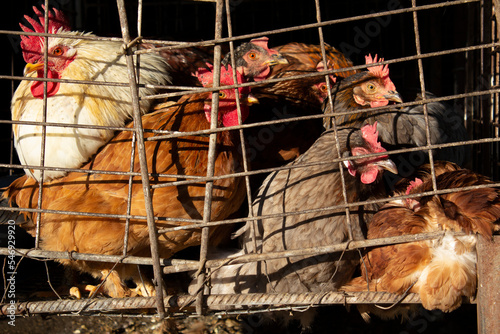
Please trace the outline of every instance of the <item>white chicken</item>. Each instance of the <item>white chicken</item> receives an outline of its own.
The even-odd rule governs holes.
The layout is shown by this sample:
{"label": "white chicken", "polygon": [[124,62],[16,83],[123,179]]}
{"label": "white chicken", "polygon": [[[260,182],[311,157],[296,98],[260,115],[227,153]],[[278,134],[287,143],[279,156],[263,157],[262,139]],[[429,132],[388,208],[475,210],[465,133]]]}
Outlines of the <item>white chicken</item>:
{"label": "white chicken", "polygon": [[[90,33],[71,31],[66,19],[60,11],[54,9],[49,13],[48,32],[55,35],[48,38],[48,59],[44,58],[45,38],[40,36],[22,36],[21,46],[26,64],[24,72],[27,78],[44,78],[44,63],[47,62],[47,78],[92,81],[97,84],[61,82],[47,82],[47,100],[46,123],[63,123],[71,126],[46,125],[44,166],[66,168],[78,168],[84,163],[104,144],[109,141],[114,134],[114,130],[76,127],[70,125],[123,126],[131,118],[133,110],[130,87],[122,84],[128,83],[127,67],[122,41],[103,41],[77,38],[83,36],[94,36]],[[38,181],[42,179],[40,170],[35,167],[41,166],[42,135],[43,127],[39,124],[27,124],[17,123],[13,125],[15,146],[21,163],[35,168],[27,168],[26,173]],[[13,97],[11,107],[13,121],[34,122],[43,122],[43,111],[44,81],[22,80]],[[139,88],[139,97],[156,93],[158,89],[151,86],[164,85],[170,83],[169,66],[159,54],[149,53],[140,56],[139,83],[150,86]],[[32,25],[33,30],[21,24],[22,31],[44,33],[44,13],[34,7],[39,22],[27,16],[26,20]],[[43,175],[43,180],[48,180],[63,176],[67,172],[47,169]],[[149,112],[152,100],[144,99],[139,102],[142,113]],[[102,83],[121,83],[122,85],[102,85]],[[61,37],[60,34],[76,36],[74,38]]]}

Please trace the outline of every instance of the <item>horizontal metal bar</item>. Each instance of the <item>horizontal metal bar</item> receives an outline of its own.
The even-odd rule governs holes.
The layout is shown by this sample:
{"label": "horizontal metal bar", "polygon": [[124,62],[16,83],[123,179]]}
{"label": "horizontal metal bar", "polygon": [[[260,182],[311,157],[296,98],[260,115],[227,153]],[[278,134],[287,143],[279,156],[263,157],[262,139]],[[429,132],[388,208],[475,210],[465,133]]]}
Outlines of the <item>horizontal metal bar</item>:
{"label": "horizontal metal bar", "polygon": [[[435,239],[443,237],[445,234],[444,230],[435,232],[389,237],[376,239],[356,240],[333,245],[321,246],[292,250],[283,251],[261,254],[252,253],[243,255],[237,257],[213,260],[207,260],[205,264],[206,268],[217,268],[223,266],[237,264],[292,257],[303,257],[314,256],[371,247],[389,245]],[[191,263],[180,264],[175,267],[175,272],[173,267],[164,267],[164,273],[167,274],[182,271],[193,271],[199,269],[199,263]],[[455,235],[464,235],[462,232]]]}
{"label": "horizontal metal bar", "polygon": [[[350,293],[334,292],[328,292],[321,294],[312,293],[294,294],[258,294],[236,295],[213,295],[207,296],[207,307],[211,310],[219,310],[224,309],[266,307],[274,305],[285,305],[308,306],[336,304],[391,304],[402,299],[400,303],[420,303],[420,298],[415,294],[409,294],[403,298],[398,295],[381,292],[354,292]],[[29,302],[21,302],[13,304],[6,304],[0,305],[0,315],[22,315],[72,313],[76,315],[85,315],[90,312],[110,312],[124,310],[130,310],[151,309],[155,308],[155,297],[133,297],[131,298],[103,298],[72,300],[64,300]],[[187,295],[179,295],[177,296],[165,296],[164,303],[167,307],[174,308],[182,307],[186,310],[194,297]]]}
{"label": "horizontal metal bar", "polygon": [[[182,230],[198,229],[204,227],[232,224],[257,219],[268,219],[310,213],[334,211],[348,207],[353,208],[363,205],[372,204],[381,204],[396,199],[414,198],[424,196],[436,195],[462,191],[493,187],[499,187],[500,183],[493,183],[491,184],[447,189],[432,191],[416,194],[399,196],[391,198],[376,199],[367,201],[354,202],[350,203],[316,209],[304,210],[297,212],[288,212],[277,214],[258,216],[251,218],[243,218],[209,222],[205,223],[200,219],[175,218],[165,217],[155,217],[157,222],[183,222],[192,224],[160,229],[157,233],[165,233]],[[23,208],[16,208],[2,207],[0,210],[7,211],[41,213],[60,214],[76,216],[123,219],[130,218],[130,219],[145,220],[146,216],[132,215],[95,213],[56,210]],[[496,140],[500,141],[500,137]]]}
{"label": "horizontal metal bar", "polygon": [[[225,38],[209,40],[204,40],[206,41],[179,44],[178,46],[186,47],[201,46],[209,46],[220,43],[250,39],[267,35],[272,35],[281,33],[298,31],[315,28],[361,20],[375,18],[390,15],[409,13],[416,11],[433,9],[477,2],[481,0],[458,0],[456,1],[448,1],[435,4],[425,5],[421,6],[391,10],[368,14],[339,19],[329,20],[317,23],[299,25],[286,28],[271,30]],[[148,40],[144,39],[143,42],[148,43],[162,43],[162,41],[154,40]],[[156,50],[179,48],[176,46],[161,47]],[[142,53],[155,52],[150,49],[145,50],[140,50],[135,53]],[[174,42],[166,42],[169,43],[176,43]]]}
{"label": "horizontal metal bar", "polygon": [[[161,99],[171,97],[176,97],[194,93],[211,92],[223,89],[229,89],[239,87],[250,87],[259,86],[266,84],[299,79],[322,76],[353,70],[359,70],[366,69],[368,66],[364,64],[362,65],[356,65],[349,67],[302,74],[280,78],[269,79],[257,82],[250,82],[226,86],[222,86],[214,88],[210,87],[205,88],[201,87],[178,86],[162,85],[153,85],[137,84],[141,87],[160,89],[176,90],[176,92],[151,95],[141,97],[141,100],[156,99]],[[377,62],[380,64],[392,64],[421,59],[463,52],[478,50],[500,46],[500,42],[484,44],[422,54]],[[125,82],[107,82],[80,80],[46,78],[30,77],[7,75],[0,75],[0,79],[51,82],[55,82],[75,84],[116,86],[121,87],[127,87],[130,85]]]}
{"label": "horizontal metal bar", "polygon": [[[366,69],[368,66],[364,64],[362,65],[356,65],[336,69],[326,70],[319,72],[309,72],[302,74],[268,79],[256,82],[249,82],[241,84],[228,86],[220,86],[219,89],[228,89],[237,87],[248,87],[261,86],[267,84],[275,83],[306,78],[310,78],[323,76],[347,71],[362,70]],[[493,43],[477,45],[459,48],[445,50],[404,57],[377,62],[377,64],[387,65],[423,59],[452,54],[479,50],[496,47],[500,46],[500,42],[493,42]],[[182,91],[144,96],[140,99],[154,99],[174,97],[182,96],[191,93],[188,91]],[[215,88],[199,89],[200,92],[218,90]],[[161,86],[165,88],[169,86]]]}
{"label": "horizontal metal bar", "polygon": [[164,233],[182,230],[196,229],[202,227],[217,226],[239,222],[257,220],[277,218],[295,215],[314,213],[324,213],[330,211],[334,211],[336,212],[340,209],[345,209],[346,207],[355,208],[362,205],[375,204],[382,204],[397,199],[414,198],[439,194],[445,194],[455,192],[484,188],[495,187],[500,187],[500,183],[493,183],[491,184],[474,186],[440,190],[432,191],[416,194],[407,195],[384,198],[365,201],[355,202],[316,209],[304,210],[293,212],[288,212],[277,214],[257,216],[250,218],[245,218],[229,220],[216,221],[193,225],[187,225],[161,229],[160,228],[159,233]]}
{"label": "horizontal metal bar", "polygon": [[[307,120],[349,115],[359,113],[359,110],[330,113],[293,117],[241,125],[214,129],[208,129],[188,132],[161,130],[156,130],[144,129],[145,132],[160,133],[167,133],[164,135],[160,135],[145,139],[149,141],[155,141],[186,136],[207,136],[212,133],[251,128],[255,127],[278,124]],[[477,97],[487,95],[491,95],[500,93],[500,88],[494,88],[492,89],[451,95],[401,103],[397,105],[398,108],[411,107],[411,106],[422,105],[427,103],[442,102],[472,97]],[[76,124],[27,121],[0,120],[0,124],[14,124],[37,125],[42,125],[62,127],[102,129],[107,129],[117,131],[133,131],[133,128],[123,127]],[[363,110],[364,112],[368,111],[372,112],[384,111],[393,109],[394,105],[372,108]],[[226,87],[231,88],[239,87],[240,85],[223,86],[221,89]],[[219,89],[209,89],[208,91],[214,91]],[[296,78],[303,78],[301,75]]]}
{"label": "horizontal metal bar", "polygon": [[[38,249],[25,249],[15,248],[15,255],[32,259],[52,259],[50,260],[58,259],[101,262],[131,264],[144,265],[152,265],[152,261],[150,257],[143,257],[116,255],[95,254],[72,252],[51,251]],[[174,259],[161,259],[161,264],[164,266],[168,266],[175,267],[180,265],[182,266],[196,262],[192,260]],[[0,255],[12,255],[12,251],[7,248],[0,248]]]}
{"label": "horizontal metal bar", "polygon": [[[258,294],[226,295],[210,295],[205,299],[208,310],[227,310],[234,314],[249,313],[246,311],[260,309],[267,312],[282,310],[293,310],[293,306],[313,307],[323,305],[331,305],[338,304],[342,305],[373,304],[387,305],[396,303],[407,304],[420,304],[419,294],[410,293],[405,296],[383,292],[330,292],[323,293],[281,294]],[[96,312],[111,313],[126,310],[155,309],[155,297],[132,297],[130,298],[107,298],[72,300],[41,301],[33,302],[20,302],[13,304],[0,304],[0,315],[8,315],[27,316],[37,314],[63,314],[75,316],[84,315],[90,315]],[[164,303],[170,310],[169,315],[175,316],[176,309],[182,308],[184,313],[176,313],[180,316],[186,316],[185,312],[189,310],[193,297],[189,295],[169,295],[164,298]],[[127,313],[119,313],[123,317],[127,317]],[[473,298],[468,303],[476,303]],[[290,305],[290,307],[284,307],[278,305]]]}
{"label": "horizontal metal bar", "polygon": [[[252,176],[277,171],[309,167],[319,165],[329,164],[342,161],[353,160],[353,157],[344,157],[326,161],[304,164],[300,164],[250,171],[209,177],[203,176],[197,176],[170,174],[150,174],[159,177],[164,177],[182,179],[186,179],[183,181],[174,181],[166,183],[152,185],[152,189],[174,186],[186,185],[203,182],[238,177]],[[11,164],[0,164],[0,167],[6,168],[44,170],[51,170],[71,172],[76,172],[88,174],[100,174],[130,176],[140,176],[140,173],[136,172],[106,171],[108,170],[92,170],[69,168],[53,167],[29,165]],[[437,144],[433,144],[419,147],[392,150],[385,152],[389,155],[412,152],[425,151],[450,147],[479,144],[500,142],[500,138],[484,138],[480,139],[457,142]],[[366,155],[368,157],[382,154],[377,153]],[[359,158],[360,156],[355,157]]]}
{"label": "horizontal metal bar", "polygon": [[[228,265],[291,257],[298,256],[313,256],[344,251],[349,251],[362,248],[390,245],[411,242],[436,239],[444,236],[445,231],[438,231],[436,232],[424,233],[374,239],[359,240],[332,245],[323,246],[261,254],[247,254],[237,257],[226,259],[209,260],[205,263],[207,268],[216,268],[224,265]],[[148,257],[143,257],[116,255],[95,254],[72,252],[53,251],[36,249],[15,249],[15,255],[33,259],[61,259],[79,261],[89,261],[130,264],[145,265],[152,265],[152,260]],[[196,270],[199,268],[199,261],[194,260],[176,259],[169,259],[161,258],[160,263],[163,267],[163,273],[168,274]],[[0,248],[0,255],[12,255],[12,251],[7,248]],[[463,233],[454,233],[454,235],[463,235]]]}

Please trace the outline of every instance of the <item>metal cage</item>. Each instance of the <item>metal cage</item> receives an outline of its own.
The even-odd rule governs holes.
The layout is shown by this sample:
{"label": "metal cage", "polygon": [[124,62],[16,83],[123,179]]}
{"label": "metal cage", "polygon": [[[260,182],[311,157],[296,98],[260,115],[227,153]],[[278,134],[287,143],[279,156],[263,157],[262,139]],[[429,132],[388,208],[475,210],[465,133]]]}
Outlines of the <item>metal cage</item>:
{"label": "metal cage", "polygon": [[[499,85],[498,27],[495,15],[500,9],[496,1],[470,0],[444,1],[354,1],[341,3],[317,0],[303,1],[222,1],[128,1],[62,1],[45,2],[45,6],[57,6],[70,15],[78,30],[92,30],[103,40],[116,39],[128,45],[133,42],[153,42],[169,49],[197,46],[213,46],[215,65],[221,58],[221,45],[228,45],[232,53],[235,46],[253,37],[268,36],[273,46],[296,40],[323,46],[328,43],[346,54],[356,64],[364,63],[361,56],[370,52],[383,54],[386,60],[382,63],[391,65],[391,76],[399,91],[410,95],[430,91],[437,95],[428,101],[444,101],[461,113],[471,140],[454,145],[472,145],[473,153],[470,169],[499,180]],[[123,263],[153,266],[155,281],[168,280],[168,274],[197,270],[202,284],[209,270],[228,264],[302,255],[317,255],[332,252],[349,251],[373,246],[437,238],[443,233],[437,233],[358,241],[324,247],[268,254],[249,254],[235,260],[216,260],[210,258],[208,232],[211,227],[224,224],[238,224],[255,218],[240,217],[218,221],[209,221],[213,174],[193,181],[181,177],[175,182],[166,186],[192,182],[206,182],[204,219],[189,221],[187,225],[158,230],[155,223],[149,178],[144,152],[144,139],[141,125],[136,83],[130,74],[129,84],[134,94],[134,131],[141,160],[141,174],[128,173],[130,177],[140,177],[143,181],[147,215],[139,218],[147,220],[153,257],[149,258],[128,255],[126,251],[121,255],[88,254],[47,251],[38,248],[38,235],[33,246],[16,247],[16,262],[19,267],[26,258],[41,259],[68,259]],[[133,316],[148,309],[160,317],[211,313],[228,314],[244,314],[277,310],[294,310],[322,305],[419,303],[418,296],[411,294],[404,296],[373,292],[345,294],[336,292],[298,294],[206,295],[203,290],[192,296],[185,293],[165,295],[158,288],[156,296],[118,299],[100,298],[75,300],[57,299],[46,301],[18,300],[16,304],[16,315],[49,314],[97,314],[101,313]],[[495,311],[487,306],[495,295],[485,292],[492,288],[498,292],[498,264],[498,236],[494,245],[480,244],[479,285],[477,301],[480,333],[490,333],[497,327]],[[157,250],[157,235],[170,231],[195,228],[203,230],[198,259],[160,259]],[[14,89],[23,78],[20,72],[22,61],[18,44],[21,32],[14,24],[30,9],[20,6],[10,18],[11,25],[0,33],[10,44],[10,68],[5,67],[0,79],[7,94],[3,94],[4,101],[10,101]],[[9,104],[4,102],[1,124],[4,150],[1,156],[0,167],[5,179],[12,180],[21,170],[12,142]],[[278,120],[235,127],[241,134],[250,127],[299,121],[326,116],[322,115]],[[156,101],[201,91],[188,87],[148,98]],[[251,170],[247,161],[244,171],[236,176],[245,178],[248,187],[250,176],[267,173],[272,170]],[[422,146],[418,150],[426,153],[452,144]],[[1,313],[8,314],[9,301],[5,294],[0,307]],[[200,134],[214,138],[220,129],[213,128]],[[254,189],[247,188],[247,207],[251,206]],[[9,290],[8,270],[4,270],[4,292]],[[163,140],[185,135],[166,131]],[[50,276],[49,265],[43,261],[40,270]],[[496,263],[485,265],[481,254],[490,254],[487,259]],[[9,247],[2,246],[0,255],[9,256]],[[129,54],[129,73],[133,72],[133,55]],[[215,144],[211,141],[210,150],[213,164]],[[122,211],[120,219],[135,218]],[[82,215],[68,208],[67,214]],[[250,148],[242,142],[243,153]],[[25,211],[44,212],[40,208]],[[155,36],[147,40],[141,36]],[[344,208],[349,216],[349,205]],[[218,92],[216,87],[207,91]],[[401,106],[416,104],[411,102]]]}

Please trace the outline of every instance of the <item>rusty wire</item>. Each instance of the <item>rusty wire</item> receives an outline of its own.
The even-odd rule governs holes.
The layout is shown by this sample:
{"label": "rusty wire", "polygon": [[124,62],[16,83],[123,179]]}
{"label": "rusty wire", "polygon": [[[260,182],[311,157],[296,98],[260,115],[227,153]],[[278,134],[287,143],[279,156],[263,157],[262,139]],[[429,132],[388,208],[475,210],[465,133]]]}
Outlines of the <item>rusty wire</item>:
{"label": "rusty wire", "polygon": [[[271,311],[275,309],[284,309],[275,306],[282,305],[304,306],[309,307],[322,305],[341,304],[391,304],[399,300],[400,296],[393,294],[381,292],[329,292],[320,296],[314,293],[290,294],[250,294],[228,295],[213,295],[207,296],[207,307],[211,310],[246,310],[253,307],[265,307],[265,311]],[[119,311],[143,309],[153,309],[155,305],[155,297],[133,297],[129,298],[104,298],[94,299],[90,303],[86,300],[65,300],[16,303],[15,315],[51,314],[74,313],[80,315],[94,312],[113,313]],[[193,297],[188,295],[180,295],[176,296],[165,296],[164,304],[174,309],[191,304]],[[406,304],[420,303],[420,299],[417,294],[409,294],[401,301]],[[0,305],[0,315],[12,314],[7,305]],[[175,315],[174,310],[171,315]]]}
{"label": "rusty wire", "polygon": [[[204,263],[206,268],[215,268],[224,265],[228,265],[283,258],[302,255],[308,255],[312,256],[347,250],[354,250],[378,246],[429,240],[440,238],[444,236],[445,232],[441,231],[374,239],[358,240],[337,244],[303,249],[274,252],[263,254],[248,254],[237,257],[219,260],[208,260]],[[93,254],[73,252],[50,251],[33,249],[16,249],[16,253],[20,256],[32,259],[62,259],[88,261],[118,263],[144,265],[152,265],[152,259],[148,257],[144,257],[115,255]],[[160,262],[163,267],[164,274],[198,270],[199,266],[199,260],[165,259],[161,258]],[[0,255],[9,255],[8,250],[0,248]],[[451,234],[459,236],[464,234],[457,232]]]}
{"label": "rusty wire", "polygon": [[[160,319],[163,319],[165,315],[165,308],[163,296],[162,274],[159,261],[158,234],[155,222],[152,200],[152,190],[150,186],[146,153],[144,142],[144,133],[142,123],[142,117],[140,109],[137,82],[133,57],[133,52],[126,50],[126,57],[132,100],[134,125],[137,138],[137,146],[140,165],[141,177],[141,184],[142,182],[147,218],[147,222],[154,275],[154,279],[153,283],[155,287],[156,297],[155,295],[156,306]],[[117,4],[120,20],[122,35],[125,45],[129,44],[131,40],[128,28],[127,14],[125,8],[124,0],[117,0]],[[126,247],[124,251],[126,255]]]}
{"label": "rusty wire", "polygon": [[[134,176],[141,176],[145,193],[148,197],[145,204],[149,206],[147,216],[133,216],[128,213],[115,215],[34,209],[21,209],[16,211],[60,213],[96,217],[109,217],[131,219],[142,219],[147,220],[152,244],[156,238],[157,234],[186,229],[203,228],[204,233],[200,261],[177,260],[159,259],[157,249],[152,245],[152,250],[153,258],[148,258],[113,256],[108,256],[97,254],[72,254],[39,250],[18,250],[28,256],[61,259],[69,258],[113,262],[120,260],[124,263],[129,263],[153,265],[157,282],[161,279],[159,268],[160,264],[164,267],[162,272],[169,273],[208,268],[215,268],[228,260],[207,260],[208,227],[273,217],[277,215],[232,219],[210,222],[210,184],[217,179],[233,177],[245,177],[272,170],[257,171],[249,171],[245,168],[244,172],[216,177],[207,170],[207,177],[193,177],[181,175],[159,175],[179,178],[184,180],[161,185],[150,186],[147,181],[148,177],[147,165],[141,160],[141,173],[135,173],[131,170],[120,172],[98,171],[82,171],[78,169],[55,168],[7,164],[1,164],[0,167],[17,168],[30,168],[46,170],[80,171],[86,173],[109,173],[121,175],[129,175],[131,181]],[[226,310],[232,307],[237,308],[247,306],[261,307],[281,304],[294,305],[302,305],[374,303],[391,303],[400,297],[382,293],[357,293],[348,295],[336,293],[329,293],[318,300],[318,294],[280,296],[267,294],[223,296],[208,296],[202,299],[202,293],[198,297],[198,311],[200,312],[203,301],[210,310]],[[59,313],[81,311],[84,306],[84,311],[95,312],[106,312],[112,310],[135,310],[145,308],[157,308],[158,315],[163,316],[165,312],[161,305],[176,305],[188,304],[192,297],[184,296],[167,296],[163,298],[157,284],[157,298],[138,298],[93,300],[89,303],[84,301],[26,302],[18,304],[18,314],[51,313]],[[321,22],[319,2],[315,2],[318,15],[318,23],[237,36],[230,35],[226,39],[217,33],[213,40],[189,43],[149,40],[143,41],[167,45],[156,50],[206,45],[215,45],[215,50],[219,50],[218,56],[220,60],[220,43],[237,41],[250,38],[306,29],[318,28],[323,59],[326,60],[325,51],[325,43],[321,32],[321,28],[329,25],[389,15],[396,15],[406,13],[413,13],[416,38],[418,45],[418,36],[417,13],[422,10],[477,2],[480,0],[462,0],[422,6],[417,6],[415,1],[412,1],[412,7],[377,13]],[[170,186],[192,183],[193,182],[206,182],[206,200],[203,220],[162,217],[153,217],[150,190],[155,187]],[[424,95],[424,101],[410,102],[400,106],[410,106],[424,103],[424,110],[428,145],[418,148],[392,151],[388,154],[416,151],[428,151],[432,162],[432,157],[430,153],[432,149],[456,146],[466,144],[489,143],[496,143],[500,141],[498,137],[472,140],[467,142],[430,145],[430,133],[426,104],[431,102],[448,101],[463,98],[483,96],[489,96],[500,93],[500,89],[496,88],[477,91],[445,97],[426,99],[422,65],[422,59],[443,55],[478,50],[486,51],[491,48],[500,46],[500,43],[489,43],[492,41],[483,39],[482,44],[478,45],[428,53],[423,53],[417,45],[417,55],[385,61],[380,63],[387,64],[417,60],[421,77],[421,88]],[[343,244],[313,248],[305,250],[266,254],[252,254],[245,257],[230,260],[230,264],[298,255],[316,255],[339,251],[345,248],[352,249],[392,243],[431,239],[440,237],[442,232],[431,235],[407,236],[397,237],[392,240],[370,240],[354,241],[347,245]],[[49,125],[69,127],[89,127],[133,131],[138,136],[137,141],[140,159],[142,159],[141,152],[144,148],[144,140],[139,113],[134,113],[136,128],[132,129],[120,127],[102,127],[79,125],[58,124],[43,122],[23,122],[23,124]],[[137,84],[131,74],[130,82],[116,83],[85,82],[81,81],[58,79],[38,79],[26,78],[12,75],[4,77],[0,75],[0,79],[21,80],[30,80],[93,84],[102,85],[131,86],[137,93]],[[195,135],[209,136],[211,139],[216,137],[217,133],[228,129],[218,129],[212,124],[211,129],[189,133],[168,133],[148,140],[165,140],[182,136]],[[315,115],[251,124],[244,124],[229,128],[242,131],[247,128],[264,125],[277,124],[298,120],[329,117],[333,115]],[[349,208],[366,204],[386,202],[391,199],[376,200],[351,203],[345,201],[344,205],[329,208],[317,209],[323,211],[345,208],[347,223],[350,228],[349,215]],[[301,75],[280,79],[269,80],[268,82],[275,82],[315,76],[323,76],[347,69],[341,69]],[[189,223],[191,224],[158,230],[154,225],[154,221],[173,221]],[[126,43],[131,42],[127,32],[123,32],[123,38],[106,38],[95,36],[67,36],[71,38],[109,40],[118,40]],[[183,91],[144,97],[144,99],[156,99],[181,95],[193,92],[191,87],[182,87]],[[258,85],[256,82],[247,84],[196,89],[196,92],[210,91],[214,93],[214,100],[218,99],[216,93],[219,89]],[[37,35],[47,38],[51,35],[46,33],[30,33],[0,30],[0,34]],[[429,195],[465,190],[465,188],[450,190],[436,190],[434,170],[432,165],[434,191],[424,194]],[[408,303],[419,302],[415,295],[409,295],[404,302]],[[154,50],[138,50],[135,54],[154,52]],[[352,66],[350,69],[365,69],[366,65]],[[122,30],[128,29],[125,19],[121,23]],[[6,121],[0,121],[0,123],[16,124],[21,122]],[[215,148],[215,142],[210,141],[211,153]],[[203,281],[204,270],[201,270],[199,282]],[[276,170],[291,168],[287,166],[271,169]],[[410,198],[418,195],[408,195],[397,198]],[[117,0],[118,7],[123,6],[123,1]],[[213,155],[208,169],[213,168]],[[40,189],[39,207],[41,207],[41,199],[42,189]],[[345,182],[342,176],[342,182],[345,197]],[[217,112],[217,105],[214,101],[213,111]],[[138,106],[138,96],[135,100],[134,107]],[[166,86],[162,88],[180,88],[175,86]],[[337,159],[332,162],[341,163],[342,159]],[[5,305],[0,310],[0,314],[5,311]],[[298,213],[282,213],[284,216]],[[221,25],[218,15],[216,24]],[[218,0],[218,9],[223,2]],[[0,249],[0,254],[5,254],[4,249]],[[44,99],[46,105],[46,83]],[[306,210],[301,212],[313,212],[316,210]],[[489,186],[500,186],[498,183]],[[248,204],[251,208],[251,197]],[[44,152],[42,146],[42,162]],[[44,1],[48,7],[48,0]],[[45,77],[47,69],[45,65]],[[125,247],[123,255],[126,255]],[[140,32],[140,21],[138,27]],[[216,120],[217,116],[211,119]],[[292,167],[300,168],[305,166]]]}

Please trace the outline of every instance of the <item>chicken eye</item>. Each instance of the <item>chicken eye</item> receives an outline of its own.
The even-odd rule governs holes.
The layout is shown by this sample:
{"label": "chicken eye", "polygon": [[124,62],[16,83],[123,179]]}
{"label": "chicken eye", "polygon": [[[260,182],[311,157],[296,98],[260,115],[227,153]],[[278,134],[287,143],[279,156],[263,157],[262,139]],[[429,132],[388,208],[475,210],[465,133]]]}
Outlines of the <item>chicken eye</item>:
{"label": "chicken eye", "polygon": [[55,56],[61,56],[63,53],[63,49],[61,47],[57,47],[52,50],[52,54]]}
{"label": "chicken eye", "polygon": [[366,86],[367,90],[371,92],[373,92],[376,88],[376,86],[372,83],[368,83]]}
{"label": "chicken eye", "polygon": [[224,99],[226,96],[225,92],[220,91],[219,94],[219,98]]}
{"label": "chicken eye", "polygon": [[255,52],[250,52],[248,55],[249,59],[254,60],[257,58],[257,53]]}
{"label": "chicken eye", "polygon": [[321,84],[320,89],[321,91],[325,92],[327,91],[327,87],[326,83],[322,83],[324,84]]}

